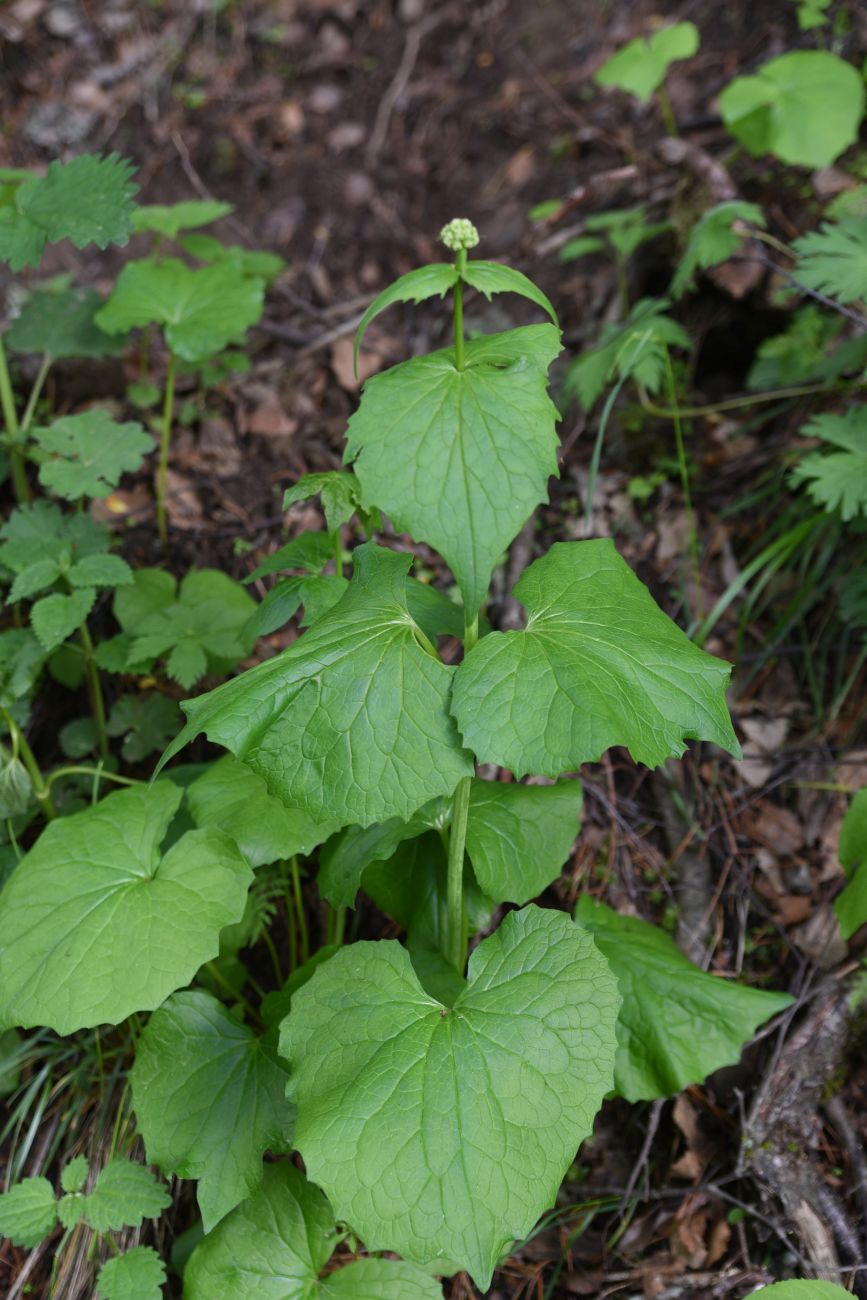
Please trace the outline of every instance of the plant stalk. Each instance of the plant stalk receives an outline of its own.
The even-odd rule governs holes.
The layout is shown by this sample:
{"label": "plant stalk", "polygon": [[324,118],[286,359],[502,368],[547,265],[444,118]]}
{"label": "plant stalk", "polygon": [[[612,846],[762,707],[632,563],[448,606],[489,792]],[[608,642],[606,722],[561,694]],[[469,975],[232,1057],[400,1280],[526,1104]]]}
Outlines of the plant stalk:
{"label": "plant stalk", "polygon": [[465,367],[463,323],[463,274],[467,260],[467,249],[461,249],[456,252],[455,265],[460,277],[457,282],[454,289],[454,346],[455,366],[458,371],[462,371]]}
{"label": "plant stalk", "polygon": [[9,439],[10,468],[16,499],[20,505],[30,500],[30,492],[26,476],[23,449],[17,441],[20,435],[20,430],[2,334],[0,334],[0,406]]}
{"label": "plant stalk", "polygon": [[103,760],[109,756],[109,750],[104,699],[99,672],[95,659],[93,643],[86,622],[81,624],[80,633],[92,712],[97,726],[99,754]]}
{"label": "plant stalk", "polygon": [[[466,966],[468,941],[466,909],[464,895],[464,861],[472,777],[465,777],[458,786],[453,797],[452,819],[449,834],[447,872],[447,918],[445,956],[462,975]],[[478,641],[478,615],[464,627],[464,655],[468,654]]]}
{"label": "plant stalk", "polygon": [[50,354],[46,353],[43,356],[35,379],[21,420],[20,433],[22,440],[28,431],[35,415],[37,403],[53,360]]}
{"label": "plant stalk", "polygon": [[46,819],[51,821],[58,815],[50,795],[50,791],[34,755],[20,727],[9,711],[4,708],[2,712],[11,736],[15,751],[19,754],[32,782],[34,795]]}
{"label": "plant stalk", "polygon": [[340,527],[337,527],[332,535],[333,540],[335,573],[338,578],[344,577],[343,552]]}
{"label": "plant stalk", "polygon": [[299,930],[299,954],[300,964],[304,964],[309,959],[309,938],[304,907],[304,903],[300,877],[299,865],[297,855],[293,855],[290,859],[290,871],[293,889],[294,901]]}
{"label": "plant stalk", "polygon": [[167,548],[168,542],[166,515],[166,508],[168,457],[174,410],[176,363],[174,353],[169,350],[165,387],[157,482],[157,521],[159,537],[163,548]]}

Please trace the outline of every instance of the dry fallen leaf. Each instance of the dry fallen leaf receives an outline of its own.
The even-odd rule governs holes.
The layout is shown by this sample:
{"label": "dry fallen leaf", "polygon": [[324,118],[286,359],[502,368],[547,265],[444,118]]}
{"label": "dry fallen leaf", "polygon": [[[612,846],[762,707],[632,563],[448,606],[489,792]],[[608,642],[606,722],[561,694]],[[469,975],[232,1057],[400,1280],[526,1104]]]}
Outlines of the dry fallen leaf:
{"label": "dry fallen leaf", "polygon": [[358,360],[358,374],[356,378],[353,362],[354,352],[354,341],[350,336],[336,340],[331,347],[331,364],[334,374],[341,386],[347,391],[353,393],[357,392],[365,380],[380,370],[384,360],[378,353],[366,348],[360,352]]}

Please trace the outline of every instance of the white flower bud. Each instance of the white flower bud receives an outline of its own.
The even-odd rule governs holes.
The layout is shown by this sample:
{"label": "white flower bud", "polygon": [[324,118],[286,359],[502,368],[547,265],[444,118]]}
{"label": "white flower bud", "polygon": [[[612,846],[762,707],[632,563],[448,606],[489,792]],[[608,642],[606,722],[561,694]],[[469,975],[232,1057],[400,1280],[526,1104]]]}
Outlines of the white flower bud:
{"label": "white flower bud", "polygon": [[455,218],[445,225],[440,232],[440,241],[449,249],[453,251],[467,250],[476,246],[479,242],[479,235],[477,229],[467,218]]}

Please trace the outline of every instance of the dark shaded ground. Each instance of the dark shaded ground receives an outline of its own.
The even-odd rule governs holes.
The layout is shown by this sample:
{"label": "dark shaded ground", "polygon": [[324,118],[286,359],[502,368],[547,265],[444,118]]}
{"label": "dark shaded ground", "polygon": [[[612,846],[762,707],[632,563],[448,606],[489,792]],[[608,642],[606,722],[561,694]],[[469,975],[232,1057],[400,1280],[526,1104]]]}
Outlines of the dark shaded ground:
{"label": "dark shaded ground", "polygon": [[[557,241],[587,211],[646,203],[653,216],[677,210],[687,224],[706,203],[706,191],[688,166],[664,163],[658,112],[597,91],[588,79],[602,58],[658,16],[691,18],[702,28],[703,52],[672,75],[668,88],[685,140],[718,155],[732,147],[715,116],[714,94],[735,74],[802,41],[788,0],[719,5],[497,0],[476,4],[241,1],[216,11],[206,4],[60,3],[19,0],[0,9],[2,57],[0,165],[38,166],[71,152],[115,150],[135,160],[144,202],[214,196],[236,204],[221,230],[228,239],[278,252],[288,262],[252,341],[253,369],[215,392],[198,427],[175,434],[171,490],[172,566],[216,565],[242,577],[277,539],[310,521],[307,507],[280,514],[281,488],[304,472],[339,465],[345,423],[356,402],[350,340],[363,306],[394,276],[438,255],[435,237],[445,219],[466,214],[482,229],[484,255],[518,264],[547,291],[560,312],[572,356],[617,312],[616,284],[607,263],[559,264]],[[836,794],[795,786],[806,780],[867,784],[867,741],[857,688],[834,721],[814,726],[796,659],[784,651],[758,667],[735,705],[753,767],[694,751],[678,771],[654,777],[615,755],[586,773],[587,823],[572,863],[547,902],[570,906],[583,888],[657,920],[690,895],[701,919],[704,956],[713,969],[794,991],[807,1018],[846,983],[854,964],[828,944],[828,901],[839,884],[835,837],[845,802]],[[742,1154],[743,1129],[758,1132],[762,1117],[750,1111],[758,1087],[786,1064],[788,1025],[747,1052],[742,1064],[663,1106],[608,1105],[564,1186],[557,1211],[497,1276],[491,1297],[740,1300],[760,1283],[803,1271],[805,1246],[785,1195]],[[691,440],[704,559],[700,597],[687,578],[685,518],[679,488],[667,482],[646,510],[626,495],[627,480],[671,454],[671,426],[630,412],[611,431],[594,505],[593,533],[611,535],[666,608],[684,620],[697,598],[709,604],[726,585],[739,543],[759,521],[733,526],[723,516],[792,437],[791,414],[760,432],[697,422]],[[828,1202],[817,1209],[828,1246],[843,1265],[864,1263],[857,1155],[863,1133],[864,1061],[857,1054],[846,1074],[849,1037],[826,1042],[819,1022],[800,1050],[816,1056],[801,1094],[805,1114],[774,1117],[781,1133],[796,1120]],[[698,344],[692,379],[698,401],[739,393],[755,343],[780,325],[762,293],[742,303],[708,286],[682,315]],[[571,410],[563,421],[562,477],[536,531],[524,531],[497,583],[492,618],[515,617],[506,595],[515,576],[548,542],[578,535],[595,424]],[[395,309],[370,331],[367,361],[375,368],[439,344],[448,321],[434,309]],[[755,163],[737,159],[733,171],[744,196],[762,200],[787,239],[814,219],[815,198],[783,189]],[[118,370],[69,366],[54,381],[57,406],[124,391]],[[129,496],[126,553],[139,564],[157,559],[149,486],[144,479]],[[107,287],[124,253],[85,257],[61,245],[44,268]],[[632,297],[664,291],[676,253],[673,239],[634,259]],[[523,318],[521,303],[471,303],[467,322],[492,328]],[[575,207],[550,229],[528,221],[534,202],[572,195]],[[38,744],[50,745],[60,693],[35,716]],[[0,1286],[12,1287],[25,1253],[0,1248]],[[186,1191],[162,1247],[193,1218]],[[830,1110],[824,1074],[847,1078]],[[865,51],[864,19],[856,7],[852,49]],[[725,623],[711,650],[732,654],[732,630]],[[459,1277],[446,1290],[456,1300],[477,1294]],[[372,932],[378,918],[361,912],[360,933]]]}

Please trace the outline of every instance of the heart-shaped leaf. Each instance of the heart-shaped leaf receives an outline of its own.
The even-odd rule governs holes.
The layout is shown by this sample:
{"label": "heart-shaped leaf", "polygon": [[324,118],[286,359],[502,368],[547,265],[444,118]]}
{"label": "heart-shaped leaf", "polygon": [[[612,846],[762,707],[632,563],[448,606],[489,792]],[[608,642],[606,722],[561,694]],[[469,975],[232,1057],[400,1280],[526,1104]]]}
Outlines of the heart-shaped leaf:
{"label": "heart-shaped leaf", "polygon": [[612,1082],[619,998],[614,977],[590,938],[561,913],[530,907],[512,914],[472,953],[466,989],[450,1009],[426,995],[403,948],[395,942],[357,943],[331,957],[296,995],[281,1032],[281,1048],[292,1068],[292,1094],[298,1108],[295,1141],[304,1158],[309,1177],[326,1189],[338,1218],[352,1227],[372,1250],[393,1250],[421,1264],[444,1259],[468,1270],[484,1291],[500,1255],[512,1240],[522,1238],[555,1199],[561,1180]]}
{"label": "heart-shaped leaf", "polygon": [[724,697],[731,667],[698,649],[655,603],[649,593],[607,540],[556,544],[527,570],[514,589],[531,614],[525,631],[489,634],[476,645],[457,670],[451,705],[464,740],[482,762],[495,762],[520,775],[530,771],[554,777],[597,759],[609,746],[626,745],[634,760],[654,767],[685,751],[685,738],[707,739],[740,756]]}
{"label": "heart-shaped leaf", "polygon": [[176,988],[188,983],[201,965],[218,954],[220,929],[241,919],[253,873],[233,841],[219,831],[188,831],[162,858],[158,850],[183,793],[168,781],[111,794],[96,806],[49,824],[8,881],[0,897],[0,1015],[5,1022],[23,1026],[48,1025],[61,1035],[105,1022],[118,1023],[135,1011],[154,1009]]}
{"label": "heart-shaped leaf", "polygon": [[108,1260],[100,1269],[97,1282],[99,1300],[162,1300],[162,1285],[166,1277],[165,1267],[156,1251],[149,1246],[138,1246]]}
{"label": "heart-shaped leaf", "polygon": [[284,1099],[288,1072],[276,1055],[276,1034],[262,1038],[236,1020],[211,994],[198,990],[176,993],[152,1015],[138,1043],[135,1064],[130,1074],[134,1108],[149,1160],[166,1173],[199,1180],[197,1194],[206,1233],[236,1205],[256,1191],[263,1178],[262,1154],[269,1149],[276,1153],[289,1151],[292,1115]]}
{"label": "heart-shaped leaf", "polygon": [[215,1296],[235,1300],[443,1300],[440,1286],[411,1264],[390,1260],[362,1259],[321,1277],[337,1241],[334,1216],[322,1193],[310,1184],[294,1166],[285,1163],[267,1166],[260,1189],[230,1214],[196,1246],[184,1273],[184,1300],[215,1300]]}

